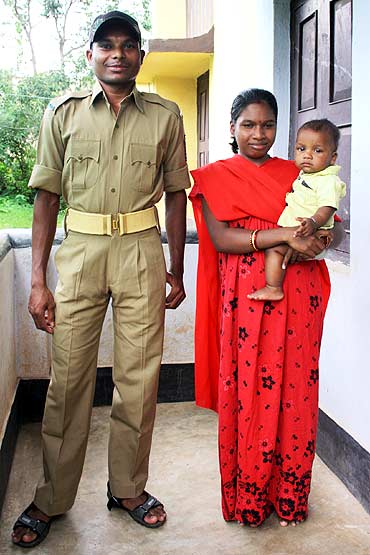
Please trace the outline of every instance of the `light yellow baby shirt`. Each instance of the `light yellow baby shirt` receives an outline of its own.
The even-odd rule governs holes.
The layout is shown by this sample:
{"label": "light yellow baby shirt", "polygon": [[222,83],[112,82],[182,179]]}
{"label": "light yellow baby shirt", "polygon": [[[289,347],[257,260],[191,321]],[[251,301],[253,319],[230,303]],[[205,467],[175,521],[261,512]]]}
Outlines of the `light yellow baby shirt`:
{"label": "light yellow baby shirt", "polygon": [[[346,185],[341,180],[338,175],[340,168],[338,165],[332,165],[319,172],[309,174],[302,171],[293,183],[292,192],[286,194],[286,206],[281,215],[278,221],[278,225],[285,227],[295,226],[299,224],[296,219],[298,217],[312,217],[319,208],[325,206],[329,206],[338,209],[340,200],[346,195]],[[321,228],[328,229],[333,228],[334,222],[334,216]]]}

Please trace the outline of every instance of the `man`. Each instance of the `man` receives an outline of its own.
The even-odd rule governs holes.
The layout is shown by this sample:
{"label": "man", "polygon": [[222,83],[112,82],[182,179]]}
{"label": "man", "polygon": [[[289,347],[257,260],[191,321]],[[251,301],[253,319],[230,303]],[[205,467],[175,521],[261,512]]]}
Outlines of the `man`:
{"label": "man", "polygon": [[[30,180],[30,186],[39,189],[35,200],[32,239],[32,288],[28,307],[37,327],[53,335],[52,369],[42,429],[44,461],[44,474],[36,490],[34,501],[15,523],[12,539],[15,544],[26,547],[40,543],[47,535],[52,517],[68,511],[74,502],[85,456],[94,390],[99,338],[108,302],[112,300],[114,331],[114,391],[110,425],[109,456],[108,508],[116,507],[124,509],[138,522],[148,527],[164,525],[166,514],[162,504],[144,491],[148,472],[148,463],[155,412],[159,370],[162,352],[165,308],[175,309],[185,298],[182,276],[185,235],[186,188],[189,180],[185,158],[182,120],[177,105],[154,94],[137,92],[135,81],[144,57],[141,47],[141,35],[137,22],[125,13],[114,11],[97,17],[92,24],[87,59],[98,80],[94,90],[69,94],[50,103],[45,113],[40,133],[37,161]],[[55,232],[60,194],[69,206],[66,221],[67,236],[55,257],[59,280],[54,299],[46,284],[46,268]],[[155,205],[165,191],[166,225],[170,257],[170,269],[166,274]],[[165,299],[165,279],[172,289]]]}

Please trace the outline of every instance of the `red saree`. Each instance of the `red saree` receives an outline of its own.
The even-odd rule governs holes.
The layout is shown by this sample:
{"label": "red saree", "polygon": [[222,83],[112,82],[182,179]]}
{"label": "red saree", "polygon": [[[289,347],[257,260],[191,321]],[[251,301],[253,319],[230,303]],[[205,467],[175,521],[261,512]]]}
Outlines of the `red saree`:
{"label": "red saree", "polygon": [[264,258],[261,252],[237,255],[217,253],[212,244],[200,210],[202,195],[217,219],[229,222],[229,226],[250,229],[273,229],[285,203],[285,196],[297,174],[294,164],[274,157],[258,167],[237,155],[230,159],[212,164],[192,172],[195,184],[190,196],[193,203],[199,238],[199,255],[197,285],[197,305],[195,335],[196,400],[199,405],[219,411],[219,447],[223,513],[225,520],[235,520],[258,525],[275,509],[280,518],[300,521],[306,517],[316,436],[318,408],[318,361],[324,314],[329,294],[328,273],[324,261],[310,261],[288,267],[284,283],[285,297],[282,301],[261,303],[247,299],[247,293],[264,285]]}

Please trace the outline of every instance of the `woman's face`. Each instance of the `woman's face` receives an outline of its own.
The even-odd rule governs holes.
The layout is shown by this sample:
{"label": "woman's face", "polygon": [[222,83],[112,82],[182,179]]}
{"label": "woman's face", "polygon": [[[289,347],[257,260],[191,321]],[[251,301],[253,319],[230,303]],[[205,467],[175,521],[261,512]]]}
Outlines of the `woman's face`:
{"label": "woman's face", "polygon": [[239,147],[239,153],[254,164],[261,165],[264,161],[268,159],[268,152],[275,141],[276,131],[276,122],[274,114],[269,105],[264,102],[249,104],[240,114],[235,124],[231,122],[231,134],[236,140]]}

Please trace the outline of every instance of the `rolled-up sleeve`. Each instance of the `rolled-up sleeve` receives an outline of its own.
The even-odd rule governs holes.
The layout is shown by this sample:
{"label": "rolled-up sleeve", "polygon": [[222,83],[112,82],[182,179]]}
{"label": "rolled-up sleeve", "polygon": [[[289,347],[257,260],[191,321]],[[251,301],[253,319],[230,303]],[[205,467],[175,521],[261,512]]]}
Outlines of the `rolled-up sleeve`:
{"label": "rolled-up sleeve", "polygon": [[171,137],[168,147],[164,163],[164,188],[165,192],[174,192],[185,189],[190,187],[190,181],[187,163],[186,162],[186,154],[185,139],[182,116],[176,117],[173,127]]}
{"label": "rolled-up sleeve", "polygon": [[28,185],[30,188],[41,189],[60,195],[62,191],[61,184],[64,159],[64,147],[61,134],[59,113],[55,113],[51,108],[47,108],[43,118],[40,130],[37,151],[37,158]]}

